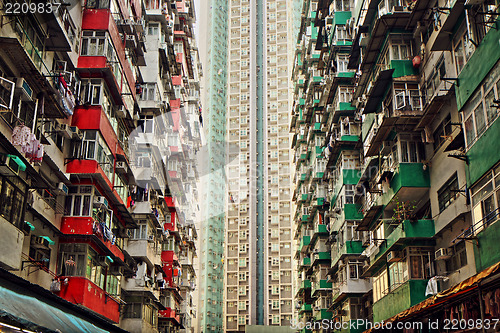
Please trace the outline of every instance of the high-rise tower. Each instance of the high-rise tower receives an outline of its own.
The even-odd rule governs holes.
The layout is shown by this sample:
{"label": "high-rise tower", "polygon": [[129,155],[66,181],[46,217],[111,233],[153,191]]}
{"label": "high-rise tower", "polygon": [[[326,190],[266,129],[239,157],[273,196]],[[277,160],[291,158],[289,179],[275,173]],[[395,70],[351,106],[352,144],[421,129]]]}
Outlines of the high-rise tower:
{"label": "high-rise tower", "polygon": [[225,282],[224,323],[226,331],[243,331],[246,325],[277,325],[288,326],[292,315],[292,259],[290,189],[290,140],[288,131],[289,93],[290,82],[288,35],[289,29],[288,0],[267,1],[232,0],[229,5],[227,141],[229,145],[239,145],[238,153],[228,151],[228,192],[227,196]]}
{"label": "high-rise tower", "polygon": [[203,64],[205,69],[204,92],[204,107],[206,145],[204,150],[206,154],[200,160],[204,168],[201,179],[203,195],[203,202],[202,209],[204,218],[200,227],[201,231],[200,247],[201,251],[200,260],[199,317],[200,332],[222,332],[223,302],[223,270],[225,207],[225,177],[224,173],[226,141],[225,137],[226,119],[227,43],[227,0],[211,0],[201,2],[201,12],[209,14],[201,17],[200,33],[201,33],[200,46]]}

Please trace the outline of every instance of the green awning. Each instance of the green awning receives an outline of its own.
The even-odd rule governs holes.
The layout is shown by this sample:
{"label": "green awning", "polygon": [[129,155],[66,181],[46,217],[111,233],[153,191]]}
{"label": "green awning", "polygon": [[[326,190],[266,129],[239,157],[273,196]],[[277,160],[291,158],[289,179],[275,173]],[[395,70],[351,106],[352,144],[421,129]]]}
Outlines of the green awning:
{"label": "green awning", "polygon": [[46,236],[42,236],[40,237],[46,240],[47,240],[50,245],[55,245],[55,243],[50,237]]}

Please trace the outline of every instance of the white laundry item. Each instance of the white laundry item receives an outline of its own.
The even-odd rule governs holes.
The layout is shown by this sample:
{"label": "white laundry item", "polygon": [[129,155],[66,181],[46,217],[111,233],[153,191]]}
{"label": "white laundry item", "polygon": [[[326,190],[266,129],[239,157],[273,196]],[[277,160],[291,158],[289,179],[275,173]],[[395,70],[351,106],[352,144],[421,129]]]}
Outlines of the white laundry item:
{"label": "white laundry item", "polygon": [[138,267],[137,272],[136,274],[137,278],[141,278],[145,277],[146,273],[146,271],[147,267],[145,262],[143,262],[136,267]]}
{"label": "white laundry item", "polygon": [[438,292],[437,280],[436,277],[431,277],[433,278],[429,279],[426,289],[425,296],[432,295],[436,295]]}

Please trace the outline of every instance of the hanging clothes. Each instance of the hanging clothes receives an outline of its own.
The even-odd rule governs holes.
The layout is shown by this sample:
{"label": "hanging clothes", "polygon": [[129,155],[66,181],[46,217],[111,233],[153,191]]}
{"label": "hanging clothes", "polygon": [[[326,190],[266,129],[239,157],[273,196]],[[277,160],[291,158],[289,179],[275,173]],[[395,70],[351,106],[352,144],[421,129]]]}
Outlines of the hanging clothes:
{"label": "hanging clothes", "polygon": [[17,125],[13,130],[11,142],[14,146],[19,146],[23,147],[29,145],[30,141],[31,130],[26,126],[24,125]]}

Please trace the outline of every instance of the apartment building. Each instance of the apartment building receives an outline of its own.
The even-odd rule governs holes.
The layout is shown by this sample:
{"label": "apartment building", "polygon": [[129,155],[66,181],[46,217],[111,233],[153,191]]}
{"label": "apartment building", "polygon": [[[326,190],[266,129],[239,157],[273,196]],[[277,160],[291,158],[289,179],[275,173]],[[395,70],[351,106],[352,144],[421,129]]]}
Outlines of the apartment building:
{"label": "apartment building", "polygon": [[[498,41],[498,2],[432,2],[419,0],[414,2],[360,1],[304,1],[301,30],[298,40],[294,69],[295,95],[291,124],[296,152],[296,238],[301,287],[296,296],[301,331],[327,331],[317,324],[321,318],[332,318],[332,323],[351,323],[363,318],[363,324],[348,328],[333,325],[332,331],[378,331],[369,324],[389,322],[397,332],[397,324],[420,322],[425,326],[438,320],[440,328],[446,320],[492,318],[496,315],[489,300],[498,290],[498,246],[492,243],[498,218],[494,179],[499,157],[496,148],[498,105],[497,91],[499,50]],[[323,207],[314,200],[324,197]],[[318,162],[323,174],[317,175]]]}
{"label": "apartment building", "polygon": [[200,50],[204,71],[203,103],[204,107],[206,159],[202,162],[204,168],[203,175],[200,179],[200,186],[203,192],[201,201],[203,218],[200,227],[200,239],[199,243],[200,255],[199,271],[200,279],[200,287],[198,292],[199,302],[199,314],[198,319],[200,332],[223,332],[224,256],[226,181],[225,169],[227,140],[226,142],[227,86],[227,54],[228,32],[228,1],[224,0],[201,1],[201,12],[206,14],[200,17]]}
{"label": "apartment building", "polygon": [[290,100],[289,88],[290,84],[288,34],[290,30],[288,1],[261,1],[233,0],[229,2],[228,65],[228,108],[226,129],[228,146],[238,149],[227,149],[227,167],[228,187],[227,196],[224,310],[224,331],[244,331],[246,325],[274,325],[289,326],[292,314],[293,285],[292,280],[291,195],[290,145],[288,129]]}
{"label": "apartment building", "polygon": [[[194,288],[196,275],[192,265],[197,234],[194,224],[197,214],[195,202],[197,195],[194,156],[200,145],[199,89],[200,67],[192,31],[194,7],[190,1],[136,1],[124,3],[116,1],[91,1],[65,6],[50,3],[16,15],[5,2],[2,6],[0,35],[2,47],[0,55],[1,143],[1,229],[2,305],[1,326],[37,330],[144,332],[188,332],[196,313],[191,295]],[[22,310],[28,299],[33,304],[29,311]],[[8,280],[16,281],[24,289],[15,288]]]}

